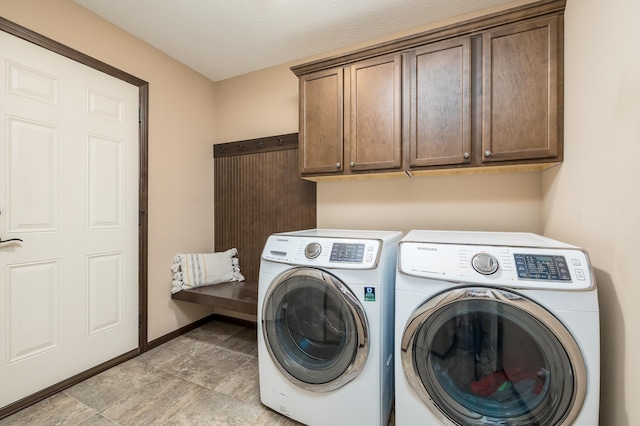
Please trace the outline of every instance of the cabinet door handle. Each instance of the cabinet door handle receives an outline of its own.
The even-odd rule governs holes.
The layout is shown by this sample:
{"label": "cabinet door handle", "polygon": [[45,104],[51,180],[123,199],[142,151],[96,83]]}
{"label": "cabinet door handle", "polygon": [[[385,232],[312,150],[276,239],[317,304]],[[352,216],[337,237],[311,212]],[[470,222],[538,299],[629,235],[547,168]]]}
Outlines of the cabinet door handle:
{"label": "cabinet door handle", "polygon": [[470,156],[471,155],[467,152],[463,152],[465,153],[463,155],[464,159],[468,159]]}
{"label": "cabinet door handle", "polygon": [[339,169],[341,167],[341,163],[339,162],[337,163],[336,164],[336,168]]}
{"label": "cabinet door handle", "polygon": [[491,156],[491,152],[490,150],[486,150],[484,153],[485,157],[489,157]]}
{"label": "cabinet door handle", "polygon": [[355,166],[355,162],[351,161],[353,162],[350,162],[350,167],[354,167]]}

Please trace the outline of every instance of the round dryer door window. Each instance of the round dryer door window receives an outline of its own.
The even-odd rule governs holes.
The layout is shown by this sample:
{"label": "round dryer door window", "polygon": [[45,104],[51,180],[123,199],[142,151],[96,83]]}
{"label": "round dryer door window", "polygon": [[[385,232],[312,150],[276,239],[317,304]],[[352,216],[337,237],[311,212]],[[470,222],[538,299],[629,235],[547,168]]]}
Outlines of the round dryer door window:
{"label": "round dryer door window", "polygon": [[328,272],[313,268],[294,268],[277,277],[268,290],[263,301],[262,324],[266,346],[276,366],[289,381],[304,389],[320,392],[330,391],[339,388],[356,377],[364,366],[369,350],[369,333],[365,313],[361,303],[345,284]]}
{"label": "round dryer door window", "polygon": [[501,424],[518,425],[571,423],[581,408],[586,392],[586,374],[584,361],[575,340],[557,318],[539,305],[517,294],[503,290],[484,288],[458,288],[441,294],[429,300],[414,312],[405,329],[401,343],[401,359],[404,373],[415,392],[440,418],[466,425]]}

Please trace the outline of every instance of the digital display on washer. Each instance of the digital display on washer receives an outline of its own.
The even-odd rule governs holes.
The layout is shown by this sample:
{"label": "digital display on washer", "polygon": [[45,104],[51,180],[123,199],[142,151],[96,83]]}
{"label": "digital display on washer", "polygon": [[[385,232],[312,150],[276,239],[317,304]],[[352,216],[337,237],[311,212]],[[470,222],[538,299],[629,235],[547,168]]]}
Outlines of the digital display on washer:
{"label": "digital display on washer", "polygon": [[522,279],[557,281],[571,281],[571,277],[567,265],[565,258],[563,256],[549,255],[523,254],[514,254],[518,277]]}
{"label": "digital display on washer", "polygon": [[330,261],[339,262],[362,263],[364,255],[365,248],[365,244],[349,243],[333,243],[331,252],[330,257]]}

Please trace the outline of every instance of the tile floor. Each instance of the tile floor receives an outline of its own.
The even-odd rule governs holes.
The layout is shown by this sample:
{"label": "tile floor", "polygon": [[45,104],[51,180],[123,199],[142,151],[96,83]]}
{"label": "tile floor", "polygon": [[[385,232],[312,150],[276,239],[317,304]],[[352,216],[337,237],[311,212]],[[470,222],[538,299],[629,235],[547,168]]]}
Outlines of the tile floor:
{"label": "tile floor", "polygon": [[215,320],[126,362],[93,377],[0,421],[0,426],[19,425],[39,426],[50,425],[94,425],[98,426],[131,425],[187,425],[292,426],[301,424],[276,413],[260,404],[259,393],[256,328],[219,320]]}

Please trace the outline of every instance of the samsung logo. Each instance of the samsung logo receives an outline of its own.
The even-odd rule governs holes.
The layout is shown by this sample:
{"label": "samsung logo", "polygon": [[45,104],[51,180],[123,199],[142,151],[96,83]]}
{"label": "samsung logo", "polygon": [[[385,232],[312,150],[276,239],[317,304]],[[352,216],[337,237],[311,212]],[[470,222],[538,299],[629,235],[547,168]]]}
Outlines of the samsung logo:
{"label": "samsung logo", "polygon": [[418,250],[428,251],[432,251],[434,252],[438,251],[438,249],[434,247],[417,247]]}

